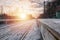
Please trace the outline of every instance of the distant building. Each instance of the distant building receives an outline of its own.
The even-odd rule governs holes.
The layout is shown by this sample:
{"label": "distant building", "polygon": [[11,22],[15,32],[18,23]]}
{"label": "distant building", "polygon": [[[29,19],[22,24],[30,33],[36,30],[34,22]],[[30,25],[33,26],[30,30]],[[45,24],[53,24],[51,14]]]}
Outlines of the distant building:
{"label": "distant building", "polygon": [[[56,4],[55,3],[57,2],[47,2],[46,6],[45,4],[44,7],[44,13],[45,17],[49,18],[53,18],[55,16],[56,10]],[[46,2],[45,1],[45,3],[46,3]]]}
{"label": "distant building", "polygon": [[50,2],[46,1],[48,2],[44,2],[44,17],[47,18],[56,18],[56,15],[57,9],[60,9],[58,6],[60,5],[60,1],[58,0],[54,0],[56,1]]}
{"label": "distant building", "polygon": [[60,18],[60,0],[57,1],[56,12],[56,18]]}

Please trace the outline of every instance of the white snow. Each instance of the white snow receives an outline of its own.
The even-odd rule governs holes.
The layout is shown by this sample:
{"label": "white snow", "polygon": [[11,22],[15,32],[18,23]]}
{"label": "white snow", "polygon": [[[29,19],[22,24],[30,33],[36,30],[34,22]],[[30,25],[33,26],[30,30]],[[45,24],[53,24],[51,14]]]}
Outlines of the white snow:
{"label": "white snow", "polygon": [[28,34],[25,36],[24,40],[36,40],[40,39],[40,32],[39,28],[38,28],[35,20],[32,20],[28,21],[24,23],[15,23],[7,26],[7,25],[3,27],[0,27],[0,40],[20,40],[23,34],[28,30],[29,30]]}

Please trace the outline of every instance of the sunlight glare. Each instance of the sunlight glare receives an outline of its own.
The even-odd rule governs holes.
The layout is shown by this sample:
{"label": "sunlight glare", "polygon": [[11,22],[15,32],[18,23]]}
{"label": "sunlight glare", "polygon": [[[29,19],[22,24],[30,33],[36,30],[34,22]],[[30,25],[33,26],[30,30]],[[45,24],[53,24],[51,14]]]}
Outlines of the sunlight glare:
{"label": "sunlight glare", "polygon": [[23,21],[24,20],[27,18],[27,15],[25,14],[21,14],[20,17]]}

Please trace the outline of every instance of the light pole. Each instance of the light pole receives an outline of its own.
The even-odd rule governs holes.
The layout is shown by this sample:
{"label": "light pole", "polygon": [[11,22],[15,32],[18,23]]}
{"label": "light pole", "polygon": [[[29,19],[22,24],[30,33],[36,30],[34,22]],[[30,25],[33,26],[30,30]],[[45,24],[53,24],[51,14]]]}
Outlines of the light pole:
{"label": "light pole", "polygon": [[3,14],[3,6],[1,4],[0,8],[1,6],[1,14]]}

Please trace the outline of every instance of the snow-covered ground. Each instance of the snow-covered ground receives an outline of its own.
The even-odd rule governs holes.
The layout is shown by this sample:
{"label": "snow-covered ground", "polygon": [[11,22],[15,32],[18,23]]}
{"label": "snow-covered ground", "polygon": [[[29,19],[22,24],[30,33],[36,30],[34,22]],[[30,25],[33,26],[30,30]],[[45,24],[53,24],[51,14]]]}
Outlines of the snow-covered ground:
{"label": "snow-covered ground", "polygon": [[[31,20],[23,23],[16,23],[8,25],[4,25],[3,27],[0,27],[0,40],[36,40],[40,40],[41,36],[40,38],[40,31],[37,25],[35,20]],[[25,34],[25,38],[24,36]],[[23,38],[24,39],[22,39],[22,38]]]}
{"label": "snow-covered ground", "polygon": [[31,29],[25,38],[25,40],[40,40],[41,38],[40,31],[40,27],[39,29],[36,23],[37,22],[34,22],[34,23],[31,27]]}
{"label": "snow-covered ground", "polygon": [[60,33],[60,19],[39,19],[39,21],[47,25],[51,28],[59,33]]}

